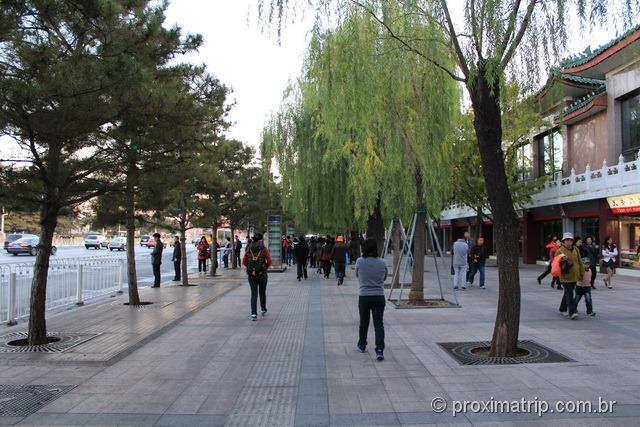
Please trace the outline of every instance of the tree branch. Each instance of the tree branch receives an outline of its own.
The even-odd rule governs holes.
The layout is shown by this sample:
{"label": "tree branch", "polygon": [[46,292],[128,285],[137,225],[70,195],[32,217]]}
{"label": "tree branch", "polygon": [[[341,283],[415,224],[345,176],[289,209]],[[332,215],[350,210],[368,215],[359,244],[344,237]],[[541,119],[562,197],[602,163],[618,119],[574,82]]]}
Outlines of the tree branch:
{"label": "tree branch", "polygon": [[463,53],[458,40],[450,13],[449,12],[446,0],[440,0],[440,3],[443,10],[449,31],[449,36],[457,57],[458,59],[458,64],[462,71],[465,77],[464,81],[466,82],[469,76],[469,70],[466,59]]}
{"label": "tree branch", "polygon": [[507,66],[514,54],[517,47],[520,43],[527,29],[531,19],[534,10],[536,5],[539,0],[530,0],[528,5],[527,10],[517,34],[510,46],[505,53],[501,60],[501,66],[503,69]]}

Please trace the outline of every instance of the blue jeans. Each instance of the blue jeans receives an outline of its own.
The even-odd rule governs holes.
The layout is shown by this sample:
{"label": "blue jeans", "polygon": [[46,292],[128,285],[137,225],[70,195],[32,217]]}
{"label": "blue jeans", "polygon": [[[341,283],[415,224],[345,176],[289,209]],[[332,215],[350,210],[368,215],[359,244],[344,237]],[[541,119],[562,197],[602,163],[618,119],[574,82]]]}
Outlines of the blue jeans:
{"label": "blue jeans", "polygon": [[576,310],[582,296],[586,297],[585,298],[585,302],[587,311],[587,314],[591,314],[593,311],[592,302],[591,287],[577,286],[575,287],[576,297]]}
{"label": "blue jeans", "polygon": [[475,275],[478,271],[480,274],[479,282],[481,287],[485,287],[485,265],[483,264],[471,263],[471,269],[469,273],[468,280],[471,284],[473,284],[475,276]]}
{"label": "blue jeans", "polygon": [[334,262],[334,266],[336,275],[337,280],[338,278],[339,283],[342,283],[345,275],[345,270],[346,266],[344,263],[340,263]]}

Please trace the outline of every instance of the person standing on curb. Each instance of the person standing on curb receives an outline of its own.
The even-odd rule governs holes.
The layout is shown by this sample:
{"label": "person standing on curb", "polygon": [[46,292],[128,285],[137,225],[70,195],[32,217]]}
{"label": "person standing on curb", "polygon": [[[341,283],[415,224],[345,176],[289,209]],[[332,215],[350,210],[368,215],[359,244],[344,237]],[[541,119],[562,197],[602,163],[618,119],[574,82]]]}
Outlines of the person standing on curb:
{"label": "person standing on curb", "polygon": [[471,270],[469,274],[469,285],[472,285],[474,281],[475,275],[478,271],[480,273],[479,282],[480,289],[485,289],[485,265],[487,257],[487,250],[484,244],[484,237],[479,237],[476,244],[471,248],[470,252],[471,266]]}
{"label": "person standing on curb", "polygon": [[294,255],[296,260],[297,272],[297,280],[300,282],[303,276],[306,281],[308,277],[307,270],[307,261],[309,257],[309,249],[303,235],[298,238],[298,243],[294,245]]}
{"label": "person standing on curb", "polygon": [[202,274],[207,274],[207,259],[209,256],[209,245],[207,241],[205,236],[202,236],[196,247],[197,252],[198,268],[198,272]]}
{"label": "person standing on curb", "polygon": [[359,340],[356,348],[361,354],[366,352],[370,316],[372,314],[375,333],[375,346],[376,358],[379,362],[384,360],[385,338],[383,318],[385,303],[384,285],[388,272],[385,262],[379,257],[376,240],[372,238],[367,238],[364,243],[361,257],[357,259],[355,266],[356,277],[359,281],[359,297],[358,304],[360,321],[359,326]]}
{"label": "person standing on curb", "polygon": [[160,272],[162,260],[163,246],[159,233],[154,233],[152,237],[155,239],[155,245],[152,251],[151,255],[151,259],[154,278],[154,284],[151,288],[159,288],[161,279],[161,272]]}
{"label": "person standing on curb", "polygon": [[246,248],[243,260],[243,265],[247,268],[248,280],[251,290],[251,321],[257,321],[257,300],[259,295],[262,316],[265,316],[267,312],[266,301],[266,292],[268,277],[267,271],[272,264],[272,258],[270,252],[264,245],[262,239],[262,234],[256,232],[253,237],[251,245]]}
{"label": "person standing on curb", "polygon": [[572,233],[568,232],[563,233],[562,244],[555,256],[561,256],[559,281],[564,289],[562,301],[559,310],[564,316],[567,316],[574,320],[578,317],[577,312],[575,294],[575,288],[578,281],[583,280],[584,274],[584,268],[579,251],[574,245],[574,238]]}
{"label": "person standing on curb", "polygon": [[174,244],[172,259],[174,266],[175,273],[173,281],[181,281],[181,262],[182,256],[180,240],[178,236],[174,236],[174,241],[173,246]]}
{"label": "person standing on curb", "polygon": [[467,276],[469,248],[464,238],[460,238],[453,244],[452,258],[453,256],[452,263],[454,278],[454,289],[459,289],[466,290],[466,283],[468,283]]}
{"label": "person standing on curb", "polygon": [[336,239],[336,243],[333,247],[331,251],[331,258],[335,269],[337,280],[337,285],[342,285],[344,280],[346,265],[346,255],[349,247],[345,244],[343,235],[339,235]]}

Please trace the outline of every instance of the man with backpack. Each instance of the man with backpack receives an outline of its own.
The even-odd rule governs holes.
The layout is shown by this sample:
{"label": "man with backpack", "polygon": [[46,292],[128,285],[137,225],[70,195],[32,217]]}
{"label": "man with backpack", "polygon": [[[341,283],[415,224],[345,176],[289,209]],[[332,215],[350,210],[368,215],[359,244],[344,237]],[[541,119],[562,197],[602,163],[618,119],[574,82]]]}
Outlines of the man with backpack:
{"label": "man with backpack", "polygon": [[255,233],[251,242],[247,247],[243,259],[243,264],[247,269],[248,279],[251,290],[251,321],[257,321],[257,300],[259,294],[262,316],[266,315],[267,311],[266,304],[267,270],[272,264],[272,258],[270,253],[263,243],[261,233]]}

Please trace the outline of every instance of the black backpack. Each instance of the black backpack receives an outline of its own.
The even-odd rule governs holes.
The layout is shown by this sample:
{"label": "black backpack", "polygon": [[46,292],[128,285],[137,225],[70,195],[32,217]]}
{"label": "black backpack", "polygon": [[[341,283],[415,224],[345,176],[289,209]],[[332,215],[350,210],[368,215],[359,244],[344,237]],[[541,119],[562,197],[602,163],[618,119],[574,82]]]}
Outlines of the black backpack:
{"label": "black backpack", "polygon": [[253,251],[252,247],[248,252],[248,256],[247,271],[248,275],[255,277],[260,276],[266,272],[266,265],[264,253],[261,247],[257,253]]}

